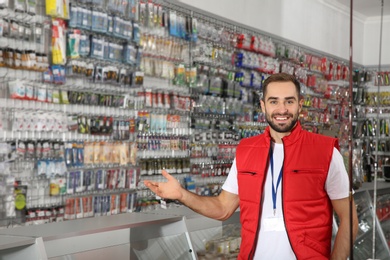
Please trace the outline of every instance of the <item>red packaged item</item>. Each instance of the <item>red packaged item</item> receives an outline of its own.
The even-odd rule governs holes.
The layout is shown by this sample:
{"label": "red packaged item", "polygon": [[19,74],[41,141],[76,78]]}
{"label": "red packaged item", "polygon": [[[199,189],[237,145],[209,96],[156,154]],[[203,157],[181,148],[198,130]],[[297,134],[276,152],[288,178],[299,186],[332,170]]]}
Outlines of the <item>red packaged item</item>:
{"label": "red packaged item", "polygon": [[66,203],[65,210],[64,219],[75,219],[75,199],[73,198],[68,198],[67,200],[66,198]]}
{"label": "red packaged item", "polygon": [[349,78],[349,67],[345,65],[344,64],[342,71],[342,80],[348,80]]}
{"label": "red packaged item", "polygon": [[334,65],[333,62],[329,62],[329,66],[327,74],[327,80],[332,81],[334,77],[333,76]]}
{"label": "red packaged item", "polygon": [[336,76],[335,80],[341,80],[341,65],[338,63],[336,67]]}
{"label": "red packaged item", "polygon": [[237,34],[237,39],[236,46],[237,48],[241,48],[243,47],[243,43],[245,39],[245,38],[244,34],[239,34],[238,36]]}
{"label": "red packaged item", "polygon": [[128,194],[126,193],[121,193],[120,196],[120,212],[122,213],[126,213],[128,210]]}
{"label": "red packaged item", "polygon": [[325,57],[324,56],[321,60],[321,72],[325,74],[326,74],[328,69],[327,66],[328,68],[327,63],[327,58]]}
{"label": "red packaged item", "polygon": [[315,87],[316,85],[316,76],[314,75],[308,75],[307,80],[307,84],[305,84],[309,87]]}

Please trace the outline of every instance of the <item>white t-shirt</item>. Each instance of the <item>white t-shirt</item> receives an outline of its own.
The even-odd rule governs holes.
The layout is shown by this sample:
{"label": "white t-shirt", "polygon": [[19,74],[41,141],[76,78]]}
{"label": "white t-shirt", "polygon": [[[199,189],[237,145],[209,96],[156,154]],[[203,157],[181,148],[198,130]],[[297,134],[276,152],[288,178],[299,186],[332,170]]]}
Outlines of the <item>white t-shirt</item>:
{"label": "white t-shirt", "polygon": [[[275,216],[274,213],[272,195],[272,184],[271,167],[269,167],[263,193],[263,209],[261,217],[259,237],[254,259],[258,260],[262,259],[285,260],[296,259],[288,239],[283,220],[283,214],[281,200],[282,180],[277,188]],[[328,196],[332,200],[345,198],[349,196],[349,179],[344,164],[343,158],[338,150],[334,148],[333,154],[325,186]],[[275,144],[273,150],[274,154],[273,158],[274,168],[274,188],[276,189],[277,185],[277,181],[284,158],[283,144]],[[236,161],[234,160],[228,176],[222,188],[231,193],[238,194],[237,172]]]}

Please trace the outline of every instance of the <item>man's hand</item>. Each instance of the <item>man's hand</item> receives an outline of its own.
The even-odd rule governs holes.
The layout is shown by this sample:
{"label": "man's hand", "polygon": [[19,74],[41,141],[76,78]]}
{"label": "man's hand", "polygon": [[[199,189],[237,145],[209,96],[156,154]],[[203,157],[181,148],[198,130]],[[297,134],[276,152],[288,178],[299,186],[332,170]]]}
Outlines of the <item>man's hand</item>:
{"label": "man's hand", "polygon": [[180,200],[183,196],[183,192],[184,190],[183,188],[177,180],[165,170],[162,170],[162,175],[166,178],[167,182],[156,182],[148,180],[144,180],[144,183],[146,187],[147,187],[158,196],[164,199]]}

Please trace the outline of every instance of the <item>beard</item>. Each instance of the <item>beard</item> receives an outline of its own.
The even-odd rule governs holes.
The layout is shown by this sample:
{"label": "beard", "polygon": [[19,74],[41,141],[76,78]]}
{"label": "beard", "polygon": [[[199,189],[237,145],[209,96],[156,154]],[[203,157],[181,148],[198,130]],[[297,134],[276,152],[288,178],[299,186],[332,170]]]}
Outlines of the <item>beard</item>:
{"label": "beard", "polygon": [[[270,115],[266,113],[266,120],[271,128],[277,132],[282,133],[286,133],[291,132],[291,131],[297,123],[299,114],[298,113],[294,115],[290,113],[281,114],[277,113]],[[284,124],[281,125],[273,122],[272,118],[276,117],[274,116],[287,116],[293,119],[288,123]]]}

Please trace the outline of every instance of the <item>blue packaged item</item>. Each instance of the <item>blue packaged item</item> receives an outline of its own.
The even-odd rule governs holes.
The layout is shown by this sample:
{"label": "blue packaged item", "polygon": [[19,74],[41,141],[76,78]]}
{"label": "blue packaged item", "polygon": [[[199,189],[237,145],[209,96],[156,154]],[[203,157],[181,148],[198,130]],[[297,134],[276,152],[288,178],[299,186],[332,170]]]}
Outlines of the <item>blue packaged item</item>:
{"label": "blue packaged item", "polygon": [[92,10],[91,14],[92,20],[91,26],[91,30],[95,32],[100,32],[99,18],[99,14],[100,12],[96,10]]}
{"label": "blue packaged item", "polygon": [[77,166],[83,166],[84,164],[84,147],[83,149],[81,142],[79,145],[78,143],[77,152],[77,163],[76,161]]}
{"label": "blue packaged item", "polygon": [[106,177],[105,176],[106,172],[100,169],[96,171],[95,172],[95,188],[100,190],[101,189],[105,189],[105,181]]}
{"label": "blue packaged item", "polygon": [[73,166],[73,160],[72,145],[71,143],[67,143],[65,149],[65,162],[67,167],[69,167]]}
{"label": "blue packaged item", "polygon": [[107,15],[107,26],[106,33],[109,35],[113,35],[113,25],[114,27],[113,20],[114,18],[113,17],[109,15],[108,17]]}
{"label": "blue packaged item", "polygon": [[107,17],[108,17],[106,13],[95,10],[93,10],[92,13],[92,20],[91,29],[92,31],[104,33],[107,32],[107,24],[108,22]]}
{"label": "blue packaged item", "polygon": [[84,8],[80,7],[77,8],[76,19],[76,26],[74,27],[79,28],[83,27],[82,26],[84,13]]}
{"label": "blue packaged item", "polygon": [[172,37],[173,36],[179,37],[178,29],[177,18],[176,12],[171,10],[169,13],[169,33]]}
{"label": "blue packaged item", "polygon": [[82,171],[75,171],[74,174],[74,190],[75,192],[79,192],[83,191],[83,187],[82,183],[83,179],[82,178]]}
{"label": "blue packaged item", "polygon": [[120,17],[116,16],[112,18],[113,22],[113,27],[112,34],[115,36],[119,37],[121,36],[121,32],[122,20]]}
{"label": "blue packaged item", "polygon": [[104,40],[101,38],[96,37],[98,36],[92,36],[91,41],[91,48],[90,53],[92,58],[103,59],[104,57]]}
{"label": "blue packaged item", "polygon": [[90,54],[90,39],[89,35],[83,34],[80,35],[79,53],[80,56],[89,56]]}
{"label": "blue packaged item", "polygon": [[43,81],[45,83],[53,83],[53,76],[51,68],[48,68],[47,70],[42,73]]}
{"label": "blue packaged item", "polygon": [[78,17],[79,7],[71,5],[70,8],[70,17],[68,25],[70,27],[74,27],[72,28],[78,27]]}
{"label": "blue packaged item", "polygon": [[101,200],[101,196],[95,196],[94,199],[94,216],[101,216],[102,205]]}
{"label": "blue packaged item", "polygon": [[138,7],[139,1],[135,0],[128,0],[128,18],[132,20],[136,19],[137,18],[136,14]]}
{"label": "blue packaged item", "polygon": [[132,27],[133,29],[132,38],[133,42],[137,44],[138,46],[140,42],[140,31],[139,24],[134,22]]}
{"label": "blue packaged item", "polygon": [[91,30],[92,24],[92,11],[87,9],[82,9],[82,23],[80,27],[87,30]]}
{"label": "blue packaged item", "polygon": [[74,189],[75,177],[75,172],[68,172],[67,175],[67,192],[68,194],[72,194],[76,191]]}

